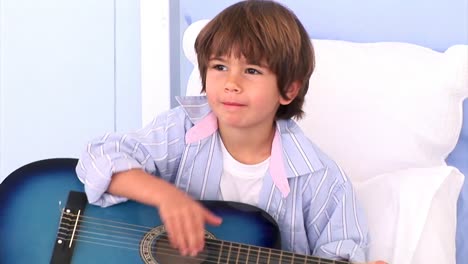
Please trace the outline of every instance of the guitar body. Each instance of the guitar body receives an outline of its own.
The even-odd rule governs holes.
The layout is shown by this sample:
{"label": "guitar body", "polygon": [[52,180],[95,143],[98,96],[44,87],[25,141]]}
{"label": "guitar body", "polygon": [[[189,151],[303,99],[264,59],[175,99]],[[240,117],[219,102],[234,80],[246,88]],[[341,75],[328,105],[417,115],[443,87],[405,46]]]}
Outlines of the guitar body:
{"label": "guitar body", "polygon": [[[13,172],[0,186],[0,263],[28,264],[33,263],[50,263],[57,240],[62,213],[70,191],[83,192],[83,186],[76,176],[75,171],[77,160],[73,159],[51,159],[31,163]],[[235,203],[208,201],[204,203],[209,209],[223,218],[223,224],[218,227],[207,226],[207,231],[218,239],[231,241],[268,248],[278,248],[280,244],[280,238],[277,225],[266,213],[254,207]],[[111,237],[98,243],[85,243],[78,225],[76,233],[77,240],[72,242],[74,247],[70,263],[146,263],[140,255],[139,242],[135,242],[131,246],[108,243],[108,240],[115,242],[115,238]],[[122,223],[127,223],[140,227],[157,227],[162,225],[155,208],[132,202],[127,202],[104,208],[86,204],[85,209],[82,213],[83,217],[90,217],[94,219],[106,219]],[[181,263],[174,259],[166,263]],[[153,243],[151,247],[158,246]]]}

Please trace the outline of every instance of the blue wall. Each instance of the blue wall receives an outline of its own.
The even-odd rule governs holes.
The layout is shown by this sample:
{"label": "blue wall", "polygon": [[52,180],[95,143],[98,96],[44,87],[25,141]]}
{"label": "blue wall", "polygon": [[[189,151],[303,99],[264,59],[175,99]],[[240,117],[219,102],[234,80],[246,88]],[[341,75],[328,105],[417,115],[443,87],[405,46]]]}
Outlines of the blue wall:
{"label": "blue wall", "polygon": [[12,171],[30,162],[45,158],[64,157],[78,157],[88,140],[109,131],[124,131],[141,127],[140,51],[139,24],[139,1],[131,0],[89,0],[73,1],[51,0],[0,0],[0,178],[0,182]]}

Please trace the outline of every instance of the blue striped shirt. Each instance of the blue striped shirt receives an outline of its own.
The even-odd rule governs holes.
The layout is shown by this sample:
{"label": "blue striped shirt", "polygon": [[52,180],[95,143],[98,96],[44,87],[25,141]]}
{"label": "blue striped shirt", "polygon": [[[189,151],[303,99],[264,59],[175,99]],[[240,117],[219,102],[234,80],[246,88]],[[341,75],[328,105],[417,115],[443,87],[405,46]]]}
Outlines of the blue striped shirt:
{"label": "blue striped shirt", "polygon": [[[293,120],[277,120],[271,155],[270,168],[265,176],[259,199],[258,207],[269,213],[277,222],[279,226],[284,250],[334,259],[347,259],[358,262],[365,261],[368,241],[367,237],[368,233],[363,214],[356,202],[356,198],[351,183],[339,166],[316,147],[306,136]],[[219,185],[223,169],[220,137],[217,128],[216,118],[210,109],[205,96],[177,98],[181,105],[158,116],[147,126],[137,132],[107,134],[100,138],[90,142],[83,153],[76,170],[79,178],[83,183],[90,203],[102,206],[109,206],[126,200],[126,198],[112,195],[106,192],[113,173],[138,168],[167,180],[191,195],[195,199],[218,200],[220,190]]]}

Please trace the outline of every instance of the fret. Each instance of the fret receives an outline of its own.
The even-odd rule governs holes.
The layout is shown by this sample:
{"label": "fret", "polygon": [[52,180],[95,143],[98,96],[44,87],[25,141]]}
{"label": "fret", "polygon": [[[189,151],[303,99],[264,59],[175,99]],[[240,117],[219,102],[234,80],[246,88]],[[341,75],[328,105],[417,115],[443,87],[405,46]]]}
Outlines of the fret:
{"label": "fret", "polygon": [[271,250],[267,248],[258,248],[258,261],[255,263],[270,263],[270,256]]}
{"label": "fret", "polygon": [[231,253],[232,247],[232,243],[229,243],[229,246],[226,259],[225,258],[226,263],[229,263],[231,259]]}
{"label": "fret", "polygon": [[219,261],[222,260],[222,255],[223,249],[222,251],[223,245],[223,241],[212,240],[210,239],[206,239],[205,248],[197,257],[198,257],[204,260],[203,264],[204,263],[223,263]]}
{"label": "fret", "polygon": [[294,262],[295,258],[295,254],[291,252],[283,251],[282,253],[281,260],[282,262],[287,263],[296,263]]}
{"label": "fret", "polygon": [[282,251],[276,250],[268,249],[268,262],[266,263],[273,264],[281,264],[282,262]]}
{"label": "fret", "polygon": [[320,258],[317,258],[319,262],[316,263],[323,264],[333,264],[337,263],[333,260]]}
{"label": "fret", "polygon": [[248,249],[251,248],[247,245],[239,244],[235,244],[235,247],[238,247],[238,255],[236,259],[236,264],[240,263],[244,264],[249,262],[247,261],[249,252]]}
{"label": "fret", "polygon": [[241,255],[240,249],[241,251],[241,245],[239,244],[233,244],[234,251],[237,251],[235,258],[235,264],[241,263],[239,261],[239,259]]}
{"label": "fret", "polygon": [[[220,244],[219,245],[216,252],[217,252],[216,262],[215,260],[213,263],[231,263],[229,260],[231,259],[232,243],[224,241],[220,241],[216,244]],[[217,240],[212,240],[215,241]]]}
{"label": "fret", "polygon": [[246,245],[243,245],[242,253],[246,255],[245,260],[245,262],[240,262],[249,264],[251,263],[255,264],[262,263],[260,259],[260,249],[255,246],[253,246],[245,244]]}
{"label": "fret", "polygon": [[275,264],[277,263],[274,263],[274,258],[272,258],[272,250],[270,249],[268,249],[268,261],[267,263],[271,264],[269,263]]}
{"label": "fret", "polygon": [[247,246],[247,251],[246,255],[247,255],[245,263],[249,264],[247,263],[249,263],[250,253],[250,248],[251,248],[248,244]]}
{"label": "fret", "polygon": [[224,241],[221,241],[221,243],[218,249],[219,252],[218,257],[217,263],[221,263],[221,257],[223,250]]}
{"label": "fret", "polygon": [[256,253],[257,253],[256,262],[255,263],[257,264],[261,262],[259,262],[260,260],[260,252],[261,252],[259,248],[257,248]]}

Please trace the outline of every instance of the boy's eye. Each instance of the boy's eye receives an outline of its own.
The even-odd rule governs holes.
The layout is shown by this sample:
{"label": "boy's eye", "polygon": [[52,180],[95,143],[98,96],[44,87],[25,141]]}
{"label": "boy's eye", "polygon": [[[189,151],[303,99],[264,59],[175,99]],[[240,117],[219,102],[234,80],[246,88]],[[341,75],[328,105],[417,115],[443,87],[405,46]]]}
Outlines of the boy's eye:
{"label": "boy's eye", "polygon": [[218,64],[217,64],[213,66],[213,69],[221,71],[225,71],[226,70],[226,66]]}
{"label": "boy's eye", "polygon": [[257,70],[252,68],[248,68],[246,71],[246,73],[251,74],[260,74],[262,73]]}

